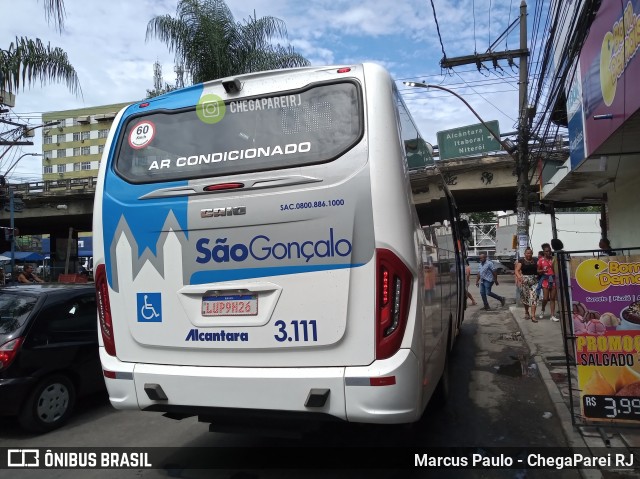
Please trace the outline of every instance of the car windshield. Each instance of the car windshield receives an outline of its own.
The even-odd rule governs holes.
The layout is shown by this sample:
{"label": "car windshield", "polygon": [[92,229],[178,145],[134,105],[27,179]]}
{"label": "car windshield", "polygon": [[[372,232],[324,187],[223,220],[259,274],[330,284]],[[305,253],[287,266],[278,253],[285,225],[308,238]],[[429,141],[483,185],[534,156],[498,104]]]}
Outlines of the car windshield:
{"label": "car windshield", "polygon": [[0,335],[10,334],[16,331],[23,325],[37,301],[37,297],[24,295],[19,295],[4,292],[0,294]]}

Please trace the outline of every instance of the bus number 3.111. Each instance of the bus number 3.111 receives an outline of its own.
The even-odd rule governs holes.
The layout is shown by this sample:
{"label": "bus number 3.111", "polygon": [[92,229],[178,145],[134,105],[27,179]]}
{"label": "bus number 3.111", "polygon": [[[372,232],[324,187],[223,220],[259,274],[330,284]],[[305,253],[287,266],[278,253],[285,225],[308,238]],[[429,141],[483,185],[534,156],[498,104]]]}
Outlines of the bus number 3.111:
{"label": "bus number 3.111", "polygon": [[295,320],[288,323],[282,320],[278,320],[274,324],[278,329],[278,334],[274,335],[274,338],[279,342],[289,341],[290,342],[300,342],[317,341],[317,331],[316,320],[303,320],[299,321]]}

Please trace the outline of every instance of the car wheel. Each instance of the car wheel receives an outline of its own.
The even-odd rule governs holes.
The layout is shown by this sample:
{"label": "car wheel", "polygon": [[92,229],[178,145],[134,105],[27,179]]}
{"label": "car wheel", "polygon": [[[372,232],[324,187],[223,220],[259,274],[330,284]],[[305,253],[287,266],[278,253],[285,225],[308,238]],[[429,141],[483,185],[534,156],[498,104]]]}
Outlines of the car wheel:
{"label": "car wheel", "polygon": [[68,377],[63,375],[52,375],[42,380],[32,391],[19,416],[19,422],[24,429],[34,432],[47,432],[62,426],[68,419],[74,407],[76,394],[74,385]]}

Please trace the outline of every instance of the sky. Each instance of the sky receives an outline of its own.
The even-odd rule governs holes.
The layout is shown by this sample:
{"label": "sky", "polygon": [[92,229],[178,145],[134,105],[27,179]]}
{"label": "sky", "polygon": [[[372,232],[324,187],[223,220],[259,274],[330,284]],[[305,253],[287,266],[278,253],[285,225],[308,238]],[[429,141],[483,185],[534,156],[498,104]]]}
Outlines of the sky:
{"label": "sky", "polygon": [[[479,73],[474,64],[447,70],[439,68],[444,51],[448,58],[485,52],[520,12],[518,0],[345,0],[226,0],[237,22],[252,15],[278,17],[286,23],[289,43],[313,65],[348,65],[366,61],[378,63],[386,67],[395,79],[423,137],[432,144],[437,144],[437,131],[478,123],[477,119],[459,99],[447,92],[406,87],[401,81],[422,81],[450,88],[463,97],[485,121],[498,120],[501,133],[515,131],[518,100],[518,69],[509,67],[504,60],[496,71],[490,64]],[[80,108],[141,100],[153,86],[153,63],[161,62],[165,82],[174,83],[174,54],[158,39],[146,40],[146,26],[150,19],[159,15],[175,15],[177,0],[111,0],[107,1],[65,0],[66,18],[64,31],[60,33],[45,21],[43,0],[0,1],[0,48],[6,49],[16,37],[38,38],[64,50],[77,72],[82,91],[81,95],[73,95],[62,83],[36,83],[16,93],[16,105],[7,118],[34,126],[40,124],[42,112]],[[41,180],[42,162],[40,157],[27,156],[20,161],[10,179],[15,182]],[[41,129],[37,131],[33,146],[13,147],[0,164],[1,169],[25,152],[42,152]],[[519,45],[517,28],[493,50],[517,49]],[[529,0],[530,22],[534,6],[539,0]],[[434,19],[433,4],[440,31],[439,37]]]}

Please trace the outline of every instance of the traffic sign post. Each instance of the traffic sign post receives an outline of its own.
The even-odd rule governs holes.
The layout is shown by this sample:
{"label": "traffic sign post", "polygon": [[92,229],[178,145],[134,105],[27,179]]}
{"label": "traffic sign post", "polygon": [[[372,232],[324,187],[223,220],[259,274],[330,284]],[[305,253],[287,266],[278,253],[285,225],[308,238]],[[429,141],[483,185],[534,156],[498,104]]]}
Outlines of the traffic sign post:
{"label": "traffic sign post", "polygon": [[500,134],[498,121],[486,121],[487,127],[480,123],[459,128],[437,132],[437,136],[439,152],[439,159],[447,159],[478,155],[501,150],[502,146],[496,139]]}

